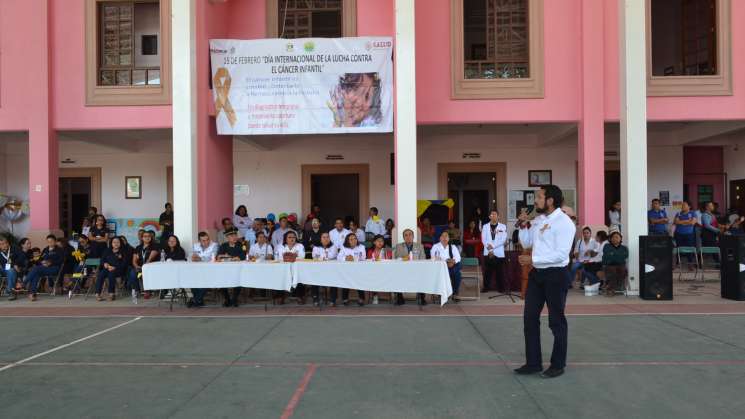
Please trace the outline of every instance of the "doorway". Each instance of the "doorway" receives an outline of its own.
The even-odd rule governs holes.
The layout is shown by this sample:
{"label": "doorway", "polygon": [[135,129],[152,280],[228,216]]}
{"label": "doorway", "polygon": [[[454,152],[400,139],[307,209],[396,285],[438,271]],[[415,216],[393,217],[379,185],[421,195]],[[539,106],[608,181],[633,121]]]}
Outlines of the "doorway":
{"label": "doorway", "polygon": [[320,205],[322,217],[325,223],[324,227],[330,228],[334,218],[341,217],[345,219],[352,218],[361,223],[365,223],[369,204],[369,168],[368,164],[350,165],[302,165],[301,169],[302,183],[302,206],[301,210],[305,215],[310,211],[313,204]]}
{"label": "doorway", "polygon": [[100,213],[104,213],[101,204],[101,168],[76,168],[72,169],[64,168],[59,170],[58,184],[59,188],[59,210],[60,230],[70,237],[75,233],[81,232],[83,219],[87,216],[89,206],[96,206]]}
{"label": "doorway", "polygon": [[[500,222],[508,223],[507,201],[506,162],[480,162],[478,163],[438,163],[438,199],[453,198],[456,204],[453,211],[457,226],[464,231],[476,206],[480,206],[488,213],[489,209],[496,208],[500,215]],[[460,189],[463,194],[462,198],[454,198]]]}
{"label": "doorway", "polygon": [[[496,175],[493,173],[448,173],[448,198],[452,199],[455,204],[453,208],[453,220],[458,227],[463,231],[468,225],[470,221],[475,219],[479,223],[484,223],[487,216],[491,209],[496,207],[497,197]],[[482,212],[482,217],[476,217],[476,210],[480,208]]]}
{"label": "doorway", "polygon": [[[323,215],[328,218],[323,222],[327,223],[326,228],[330,228],[335,218],[340,217],[345,220],[345,226],[351,219],[360,222],[357,218],[360,214],[359,201],[359,174],[320,174],[316,175],[311,175],[311,204],[320,206]],[[339,191],[345,191],[340,194]]]}
{"label": "doorway", "polygon": [[621,186],[620,163],[619,161],[605,161],[605,221],[606,225],[610,225],[610,220],[608,217],[608,212],[614,203],[621,201]]}
{"label": "doorway", "polygon": [[82,221],[87,215],[88,209],[91,205],[91,179],[83,177],[76,177],[72,178],[59,178],[59,200],[60,228],[68,237],[72,237],[73,232],[81,232]]}

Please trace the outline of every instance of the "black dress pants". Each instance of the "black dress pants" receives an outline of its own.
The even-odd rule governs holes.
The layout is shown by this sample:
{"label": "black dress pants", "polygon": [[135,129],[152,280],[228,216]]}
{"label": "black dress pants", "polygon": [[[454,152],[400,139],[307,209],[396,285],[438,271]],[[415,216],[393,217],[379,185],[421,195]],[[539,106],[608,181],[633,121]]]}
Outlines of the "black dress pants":
{"label": "black dress pants", "polygon": [[551,359],[551,367],[562,369],[566,366],[568,339],[568,326],[565,312],[566,299],[571,279],[567,267],[558,268],[534,269],[530,272],[524,307],[524,330],[526,353],[526,363],[529,367],[542,368],[542,357],[540,335],[540,318],[544,305],[548,305],[549,325],[554,337],[554,341]]}

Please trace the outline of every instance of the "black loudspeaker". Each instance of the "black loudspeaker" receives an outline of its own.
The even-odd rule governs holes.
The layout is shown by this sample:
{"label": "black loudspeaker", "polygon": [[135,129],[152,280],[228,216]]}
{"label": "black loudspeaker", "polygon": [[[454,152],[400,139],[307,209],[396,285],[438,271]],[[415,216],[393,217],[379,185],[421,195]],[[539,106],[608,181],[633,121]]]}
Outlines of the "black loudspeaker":
{"label": "black loudspeaker", "polygon": [[730,299],[740,301],[745,301],[745,237],[739,236],[722,236],[720,242],[720,249],[722,261],[721,266],[721,294],[722,298]]}
{"label": "black loudspeaker", "polygon": [[640,281],[640,297],[645,300],[673,300],[673,244],[670,236],[640,236],[640,265],[639,269]]}

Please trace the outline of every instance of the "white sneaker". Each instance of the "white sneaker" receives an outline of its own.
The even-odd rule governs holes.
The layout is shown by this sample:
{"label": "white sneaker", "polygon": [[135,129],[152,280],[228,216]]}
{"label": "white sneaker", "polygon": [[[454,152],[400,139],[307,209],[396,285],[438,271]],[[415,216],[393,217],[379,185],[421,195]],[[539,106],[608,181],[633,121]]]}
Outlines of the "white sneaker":
{"label": "white sneaker", "polygon": [[132,300],[133,304],[138,304],[138,298],[137,291],[133,289],[131,292]]}
{"label": "white sneaker", "polygon": [[373,300],[372,304],[375,305],[379,304],[378,296],[376,294],[373,298]]}

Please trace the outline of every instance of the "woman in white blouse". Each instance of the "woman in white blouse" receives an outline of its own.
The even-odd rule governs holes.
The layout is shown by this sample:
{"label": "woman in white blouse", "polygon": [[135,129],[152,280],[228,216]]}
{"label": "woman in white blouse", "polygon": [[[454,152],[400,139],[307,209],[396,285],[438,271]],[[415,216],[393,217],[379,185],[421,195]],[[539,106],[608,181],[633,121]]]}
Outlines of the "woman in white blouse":
{"label": "woman in white blouse", "polygon": [[257,242],[250,247],[249,254],[249,261],[260,261],[271,260],[274,258],[273,254],[273,250],[272,245],[268,243],[267,239],[266,234],[263,230],[259,230],[256,234]]}
{"label": "woman in white blouse", "polygon": [[366,240],[366,234],[364,230],[358,227],[360,226],[353,220],[349,220],[349,231],[353,233],[357,236],[358,243],[364,243]]}
{"label": "woman in white blouse", "polygon": [[457,247],[449,243],[449,235],[447,231],[443,231],[440,237],[440,241],[433,246],[430,252],[432,260],[446,261],[453,290],[453,300],[458,302],[458,293],[461,280],[461,258],[460,253]]}
{"label": "woman in white blouse", "polygon": [[[325,232],[320,235],[320,246],[314,246],[312,250],[312,256],[313,260],[323,262],[336,260],[338,251],[330,239],[329,233]],[[333,287],[329,287],[329,300],[328,304],[332,307],[336,307],[337,288]],[[311,286],[311,291],[314,307],[319,305],[319,286]]]}
{"label": "woman in white blouse", "polygon": [[[252,232],[253,220],[248,216],[246,205],[239,205],[236,209],[235,213],[233,217],[233,223],[235,227],[239,230],[239,236],[246,238],[246,240],[249,240],[249,235],[253,237],[253,230]],[[253,242],[251,239],[251,245]]]}
{"label": "woman in white blouse", "polygon": [[[360,244],[356,235],[354,234],[348,234],[345,239],[342,247],[339,251],[337,258],[337,260],[347,262],[357,262],[366,260],[366,251],[364,246]],[[349,289],[343,289],[342,292],[343,305],[349,305]],[[364,291],[360,290],[357,290],[358,296],[358,306],[364,306]]]}
{"label": "woman in white blouse", "polygon": [[[298,259],[304,259],[305,251],[304,246],[297,241],[297,234],[291,230],[285,233],[283,239],[283,243],[275,248],[275,260],[287,262],[293,262]],[[296,296],[300,305],[305,304],[305,287],[300,283],[296,289]],[[279,305],[284,304],[285,294],[284,292],[280,292],[280,297],[276,298],[277,294],[275,294],[275,300],[279,300]]]}

